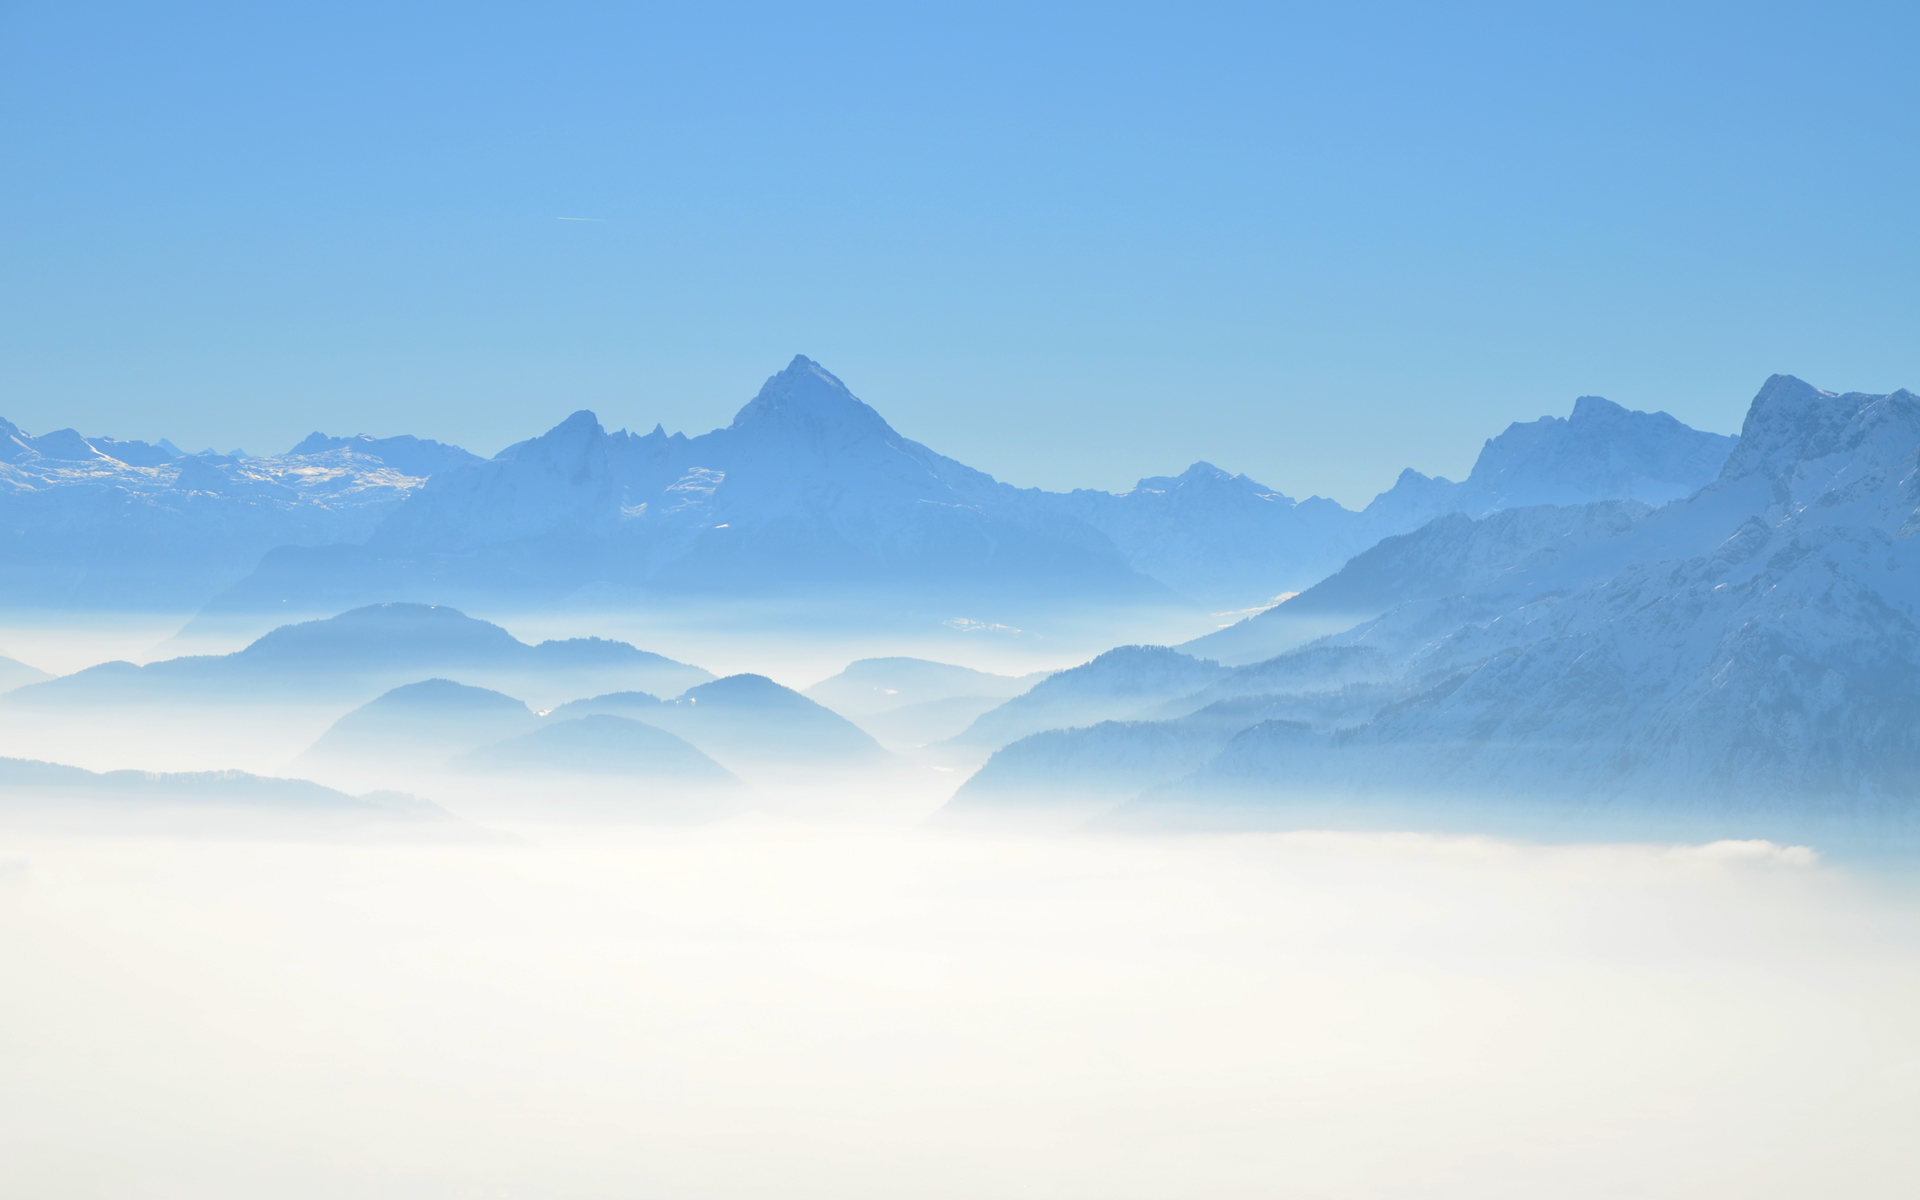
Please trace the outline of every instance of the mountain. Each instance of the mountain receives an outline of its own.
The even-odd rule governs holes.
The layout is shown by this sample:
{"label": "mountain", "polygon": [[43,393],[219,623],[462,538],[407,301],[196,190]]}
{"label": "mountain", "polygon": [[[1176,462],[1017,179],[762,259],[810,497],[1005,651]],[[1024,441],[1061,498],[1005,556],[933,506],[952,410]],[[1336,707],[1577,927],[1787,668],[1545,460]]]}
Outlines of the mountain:
{"label": "mountain", "polygon": [[40,761],[0,757],[0,823],[124,835],[207,833],[223,837],[245,832],[291,836],[472,838],[479,835],[436,806],[405,795],[383,792],[354,796],[304,780],[263,777],[240,772],[157,773],[125,770],[101,773]]}
{"label": "mountain", "polygon": [[477,459],[456,448],[404,437],[375,443],[333,438],[321,449],[310,439],[290,455],[265,458],[181,454],[170,444],[83,437],[70,428],[35,437],[0,419],[0,553],[10,568],[0,575],[0,607],[36,609],[192,609],[245,575],[272,547],[365,541],[383,518],[442,465]]}
{"label": "mountain", "polygon": [[28,684],[40,682],[53,678],[50,674],[11,658],[0,656],[0,694]]}
{"label": "mountain", "polygon": [[279,549],[218,602],[222,612],[279,605],[288,600],[310,607],[386,598],[462,598],[503,605],[548,605],[592,587],[637,599],[848,597],[880,608],[909,602],[948,615],[987,603],[1170,603],[1174,594],[1132,568],[1111,542],[1081,522],[1031,509],[1018,491],[907,439],[817,364],[798,357],[738,413],[730,426],[698,437],[609,433],[586,411],[480,465],[430,480],[417,497],[385,519],[362,548]]}
{"label": "mountain", "polygon": [[907,656],[857,660],[838,674],[804,689],[804,695],[847,717],[885,743],[906,746],[923,745],[953,737],[983,713],[1036,684],[1045,672],[1015,678]]}
{"label": "mountain", "polygon": [[1195,774],[1128,805],[1130,813],[1233,814],[1233,823],[1324,822],[1336,801],[1340,820],[1527,828],[1596,828],[1675,835],[1912,839],[1920,829],[1920,517],[1920,396],[1825,393],[1789,376],[1773,376],[1752,402],[1739,443],[1712,484],[1538,570],[1521,570],[1474,594],[1411,601],[1332,640],[1384,653],[1413,692],[1358,726],[1331,733],[1253,726]]}
{"label": "mountain", "polygon": [[297,771],[375,775],[395,766],[415,772],[441,766],[453,755],[527,732],[538,723],[525,703],[496,691],[463,685],[446,679],[431,679],[393,689],[343,716],[291,766]]}
{"label": "mountain", "polygon": [[1516,422],[1485,443],[1467,479],[1459,484],[1408,470],[1364,511],[1383,524],[1398,524],[1409,530],[1437,516],[1458,512],[1477,518],[1502,509],[1541,506],[1574,506],[1612,500],[1634,501],[1654,507],[1686,497],[1713,480],[1740,439],[1694,430],[1664,412],[1648,413],[1628,409],[1598,396],[1578,397],[1569,418],[1545,416],[1531,422]]}
{"label": "mountain", "polygon": [[1125,719],[1153,706],[1195,692],[1230,673],[1217,662],[1197,659],[1169,648],[1158,646],[1127,646],[1113,649],[1080,666],[1052,674],[1022,694],[985,713],[952,740],[961,745],[992,749],[1043,730]]}
{"label": "mountain", "polygon": [[1232,664],[1255,663],[1316,637],[1340,631],[1415,600],[1520,587],[1556,571],[1577,573],[1589,560],[1580,553],[1594,543],[1619,538],[1655,509],[1637,501],[1610,501],[1562,507],[1538,506],[1499,510],[1477,520],[1455,511],[1409,533],[1388,537],[1348,561],[1340,570],[1312,587],[1253,617],[1182,645],[1181,650]]}
{"label": "mountain", "polygon": [[[1632,412],[1601,397],[1579,397],[1570,416],[1514,424],[1485,443],[1468,478],[1460,484],[1408,470],[1326,544],[1341,560],[1326,565],[1325,578],[1265,611],[1180,647],[1228,663],[1252,663],[1379,614],[1408,597],[1390,576],[1420,578],[1426,588],[1468,587],[1488,569],[1506,569],[1534,552],[1565,545],[1565,540],[1608,536],[1633,517],[1691,494],[1714,480],[1740,439],[1691,429],[1665,413]],[[1401,561],[1423,555],[1455,564],[1458,578],[1449,584],[1420,563]],[[1533,515],[1482,529],[1479,519],[1508,510],[1536,510]],[[1580,515],[1554,515],[1550,508],[1582,509]],[[1450,543],[1470,536],[1473,547]]]}
{"label": "mountain", "polygon": [[659,710],[664,701],[646,692],[630,691],[603,695],[567,702],[543,715],[550,721],[568,720],[599,713],[631,717],[642,720]]}
{"label": "mountain", "polygon": [[486,460],[459,447],[406,435],[377,439],[365,434],[348,437],[331,437],[316,431],[288,451],[287,457],[313,457],[339,451],[380,463],[404,475],[423,479],[449,471],[482,463]]}
{"label": "mountain", "polygon": [[275,629],[235,654],[172,659],[141,666],[123,662],[109,663],[9,692],[3,701],[9,705],[239,703],[268,699],[291,703],[330,702],[339,698],[372,697],[404,683],[438,677],[549,701],[615,687],[647,687],[673,692],[712,678],[710,673],[622,643],[595,638],[523,644],[500,627],[441,606],[382,604]]}
{"label": "mountain", "polygon": [[208,622],[313,616],[391,599],[519,610],[556,605],[711,609],[713,599],[812,604],[811,614],[859,624],[964,619],[1019,626],[1028,616],[1078,620],[1087,610],[1196,605],[1240,611],[1308,587],[1375,542],[1449,513],[1627,498],[1657,504],[1707,482],[1732,440],[1585,396],[1570,416],[1514,425],[1486,445],[1472,475],[1460,485],[1409,471],[1361,513],[1316,496],[1302,500],[1203,462],[1120,493],[1017,489],[905,438],[820,365],[801,356],[773,376],[727,427],[702,435],[608,432],[585,411],[485,462],[461,449],[411,437],[308,437],[282,457],[180,456],[172,446],[0,430],[0,533],[17,568],[0,580],[2,607],[206,607]]}
{"label": "mountain", "polygon": [[649,725],[673,732],[736,772],[785,772],[797,768],[866,768],[890,765],[894,760],[872,737],[851,722],[798,693],[759,675],[738,674],[703,684],[638,715]]}
{"label": "mountain", "polygon": [[614,604],[691,604],[706,599],[827,599],[867,621],[880,614],[915,620],[969,611],[1017,620],[1022,613],[1195,602],[1245,607],[1312,584],[1373,543],[1447,513],[1540,503],[1540,496],[1616,499],[1642,494],[1662,499],[1707,481],[1733,440],[1693,431],[1664,414],[1631,413],[1593,397],[1581,400],[1572,416],[1513,426],[1484,449],[1475,475],[1459,485],[1410,473],[1362,513],[1316,497],[1301,501],[1201,462],[1177,477],[1150,477],[1126,493],[1052,493],[1011,487],[903,437],[824,368],[802,356],[772,377],[726,428],[702,435],[609,433],[586,411],[476,467],[436,476],[360,545],[277,549],[213,606],[219,612],[326,608],[393,598],[540,607],[590,596]]}
{"label": "mountain", "polygon": [[720,787],[737,786],[737,780],[720,765],[678,736],[634,719],[608,714],[590,715],[545,723],[531,732],[460,755],[457,764],[470,770],[518,774],[615,776],[633,780]]}
{"label": "mountain", "polygon": [[1161,719],[1110,720],[1034,733],[1002,747],[955,794],[939,814],[943,822],[973,818],[1053,826],[1071,825],[1101,814],[1146,789],[1176,780],[1214,759],[1243,731],[1263,722],[1328,733],[1359,724],[1408,694],[1385,655],[1367,646],[1312,646],[1227,673],[1195,691],[1141,710],[1141,716]]}
{"label": "mountain", "polygon": [[1100,531],[1118,547],[1135,569],[1204,604],[1242,608],[1319,579],[1378,536],[1369,520],[1320,496],[1298,501],[1247,477],[1199,461],[1178,476],[1144,478],[1123,494],[1079,489],[1063,496],[1041,494],[1031,501],[1036,507],[1069,515]]}
{"label": "mountain", "polygon": [[1048,828],[1069,828],[1106,813],[1147,788],[1182,777],[1216,757],[1242,728],[1259,722],[1264,714],[1229,700],[1219,708],[1168,721],[1104,721],[1088,726],[1043,730],[1002,747],[964,783],[935,817],[942,825],[974,821]]}

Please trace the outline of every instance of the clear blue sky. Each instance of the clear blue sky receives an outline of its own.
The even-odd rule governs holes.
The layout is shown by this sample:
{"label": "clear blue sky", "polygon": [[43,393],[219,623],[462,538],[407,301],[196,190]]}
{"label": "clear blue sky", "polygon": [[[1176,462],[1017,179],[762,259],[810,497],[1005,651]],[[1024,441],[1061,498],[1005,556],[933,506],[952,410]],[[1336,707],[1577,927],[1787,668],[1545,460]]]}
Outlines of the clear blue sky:
{"label": "clear blue sky", "polygon": [[716,427],[796,351],[820,359],[910,436],[1020,485],[1115,487],[1204,458],[1291,492],[1363,502],[1402,466],[1460,475],[1485,436],[1593,393],[1729,431],[1766,374],[1784,370],[1837,390],[1920,388],[1920,6],[1768,5],[874,6],[358,4],[0,5],[0,413],[23,425],[279,452],[308,431],[426,434],[489,453],[587,406],[613,426]]}

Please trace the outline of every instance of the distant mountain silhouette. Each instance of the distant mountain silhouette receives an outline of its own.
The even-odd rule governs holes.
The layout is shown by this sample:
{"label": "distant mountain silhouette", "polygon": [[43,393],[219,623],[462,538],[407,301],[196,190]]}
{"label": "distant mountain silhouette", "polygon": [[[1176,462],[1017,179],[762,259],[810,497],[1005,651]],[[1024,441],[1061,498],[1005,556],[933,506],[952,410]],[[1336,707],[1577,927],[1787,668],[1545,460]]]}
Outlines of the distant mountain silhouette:
{"label": "distant mountain silhouette", "polygon": [[51,674],[11,658],[0,656],[0,694],[19,687],[53,678]]}
{"label": "distant mountain silhouette", "polygon": [[591,715],[619,716],[672,732],[734,771],[751,773],[790,768],[864,768],[891,764],[892,758],[869,734],[839,715],[792,690],[759,675],[733,675],[694,687],[672,700],[663,701],[638,693],[605,695],[564,705],[550,713],[548,720],[569,720]]}
{"label": "distant mountain silhouette", "polygon": [[160,773],[124,770],[101,773],[40,761],[0,757],[0,820],[121,836],[132,834],[231,834],[243,831],[301,837],[400,837],[468,840],[484,836],[433,804],[405,795],[383,791],[354,796],[306,780],[264,777],[236,771]]}
{"label": "distant mountain silhouette", "polygon": [[959,666],[906,657],[857,660],[839,674],[806,688],[804,694],[855,722],[886,744],[917,746],[944,740],[964,730],[975,718],[1044,679],[1045,672],[1019,677],[992,674]]}
{"label": "distant mountain silhouette", "polygon": [[992,749],[1043,730],[1091,724],[1130,717],[1167,700],[1192,693],[1229,674],[1228,669],[1210,660],[1201,660],[1163,646],[1127,646],[1111,650],[1082,665],[1050,675],[1024,693],[983,714],[954,739],[955,743]]}
{"label": "distant mountain silhouette", "polygon": [[734,776],[681,737],[637,720],[606,713],[546,722],[531,732],[468,752],[457,760],[458,765],[475,770],[542,774],[616,776],[637,780],[721,787],[738,786]]}
{"label": "distant mountain silhouette", "polygon": [[502,693],[442,679],[431,679],[393,689],[342,717],[293,764],[293,768],[359,772],[393,763],[416,770],[438,767],[453,755],[529,731],[538,723],[524,703]]}
{"label": "distant mountain silhouette", "polygon": [[627,684],[675,691],[711,678],[710,673],[618,642],[584,638],[524,645],[498,626],[441,606],[385,604],[354,610],[332,618],[279,627],[232,655],[177,658],[140,666],[124,662],[109,663],[7,693],[7,704],[237,702],[263,696],[290,702],[377,695],[396,686],[437,676],[476,686],[555,699]]}
{"label": "distant mountain silhouette", "polygon": [[458,448],[410,437],[307,437],[286,456],[178,455],[167,445],[83,438],[69,429],[35,438],[0,422],[0,532],[16,568],[0,579],[0,605],[161,607],[209,599],[208,617],[309,616],[392,599],[527,609],[568,604],[698,606],[716,599],[812,603],[860,623],[977,617],[1017,622],[1022,614],[1177,604],[1244,609],[1311,585],[1375,542],[1453,511],[1475,517],[1503,508],[1630,498],[1658,505],[1708,482],[1734,440],[1583,396],[1570,417],[1515,424],[1487,444],[1471,476],[1459,484],[1410,471],[1360,513],[1315,496],[1303,500],[1203,462],[1120,493],[1016,489],[905,438],[819,364],[799,355],[723,428],[700,436],[608,432],[586,411],[484,462]]}

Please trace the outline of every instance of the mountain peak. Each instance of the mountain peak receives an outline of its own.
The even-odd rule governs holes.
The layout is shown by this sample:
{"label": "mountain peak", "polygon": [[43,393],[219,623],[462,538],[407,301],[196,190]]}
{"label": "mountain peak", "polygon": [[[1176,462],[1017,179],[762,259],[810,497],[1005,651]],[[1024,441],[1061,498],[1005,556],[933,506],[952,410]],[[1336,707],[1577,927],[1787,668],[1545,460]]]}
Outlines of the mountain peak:
{"label": "mountain peak", "polygon": [[1885,396],[1856,393],[1840,394],[1824,391],[1790,375],[1777,374],[1769,377],[1751,402],[1737,447],[1726,463],[1720,477],[1730,479],[1756,474],[1778,479],[1790,474],[1798,463],[1851,449],[1877,425],[1890,420],[1898,427],[1885,451],[1896,456],[1911,457],[1913,427],[1920,419],[1902,400],[1904,391]]}
{"label": "mountain peak", "polygon": [[1575,422],[1625,417],[1631,415],[1629,410],[1618,404],[1599,396],[1582,396],[1577,398],[1569,420]]}
{"label": "mountain peak", "polygon": [[848,434],[890,438],[898,436],[877,411],[854,396],[841,380],[805,355],[796,355],[786,369],[770,377],[755,398],[737,412],[730,428],[737,430],[780,428],[819,435],[831,432],[843,438]]}
{"label": "mountain peak", "polygon": [[595,412],[583,409],[573,413],[563,421],[548,431],[545,436],[552,437],[556,435],[583,435],[600,430],[600,425]]}

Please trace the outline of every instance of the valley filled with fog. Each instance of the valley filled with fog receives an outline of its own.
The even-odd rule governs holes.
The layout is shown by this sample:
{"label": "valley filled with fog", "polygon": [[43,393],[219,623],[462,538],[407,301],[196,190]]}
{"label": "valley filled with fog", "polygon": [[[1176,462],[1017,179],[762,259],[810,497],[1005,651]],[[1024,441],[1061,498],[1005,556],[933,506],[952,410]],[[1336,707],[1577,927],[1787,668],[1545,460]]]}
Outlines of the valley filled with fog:
{"label": "valley filled with fog", "polygon": [[0,851],[0,945],[10,976],[0,1000],[0,1174],[19,1195],[253,1196],[1057,1196],[1903,1196],[1914,1184],[1904,1136],[1920,1106],[1920,1043],[1909,1008],[1920,979],[1920,909],[1911,885],[1839,870],[1805,852],[1760,844],[1551,847],[1409,835],[1302,834],[1059,839],[749,822],[686,831],[514,831],[514,840],[480,845],[323,845],[279,839],[75,840],[9,832]]}
{"label": "valley filled with fog", "polygon": [[48,1195],[1672,1195],[1907,1195],[1915,1181],[1897,1133],[1920,1112],[1920,1042],[1905,1015],[1920,975],[1920,900],[1907,871],[1920,844],[1920,399],[1766,381],[1736,438],[1584,396],[1568,415],[1509,426],[1460,483],[1408,471],[1361,512],[1199,465],[1120,493],[1017,490],[902,437],[824,368],[801,356],[710,435],[609,433],[585,412],[488,460],[430,440],[312,435],[281,456],[183,455],[175,446],[0,429],[0,505],[11,552],[0,603],[0,951],[15,970],[0,1006],[0,1173],[18,1191]]}

